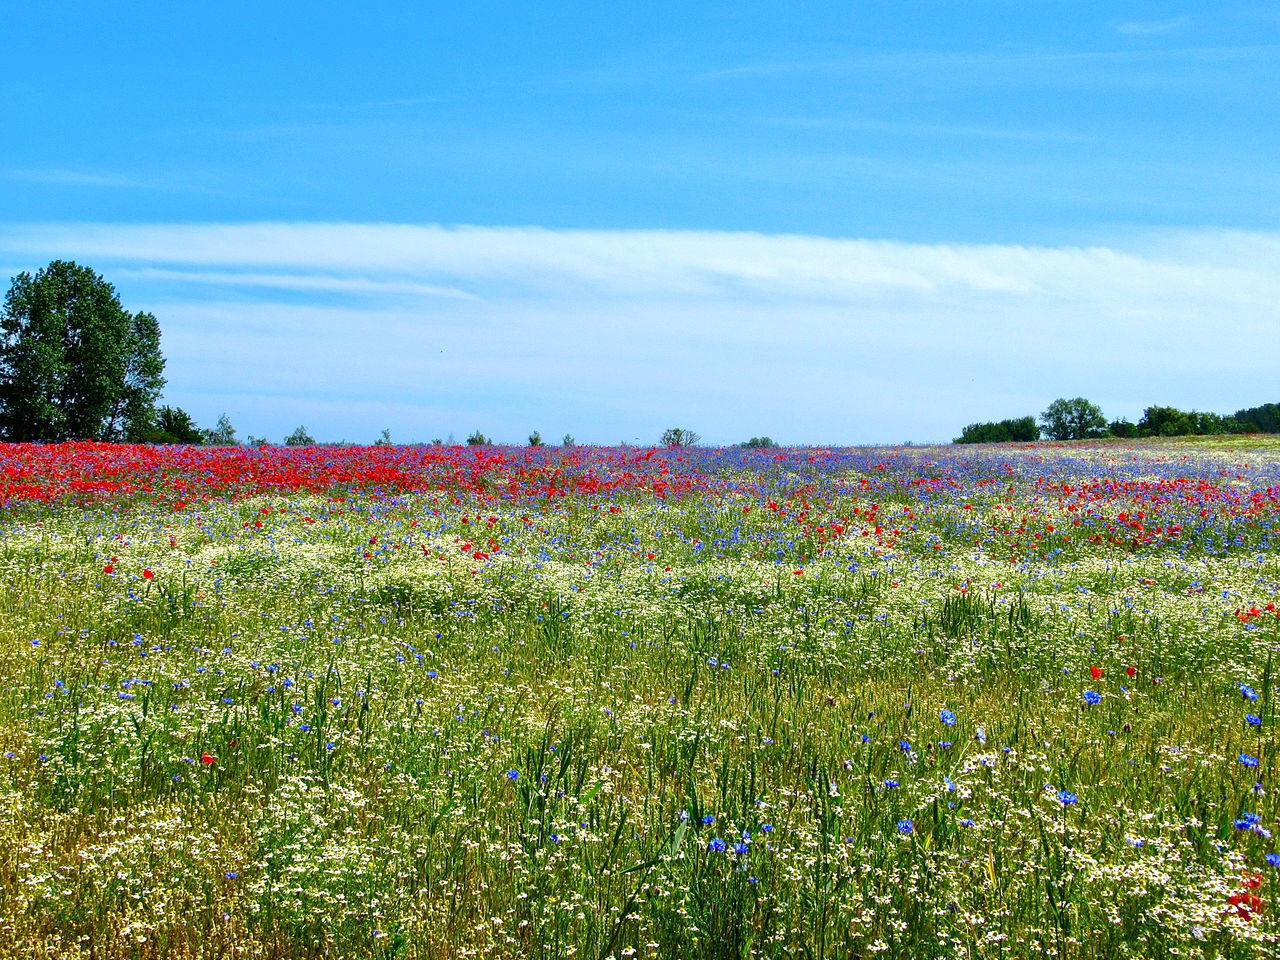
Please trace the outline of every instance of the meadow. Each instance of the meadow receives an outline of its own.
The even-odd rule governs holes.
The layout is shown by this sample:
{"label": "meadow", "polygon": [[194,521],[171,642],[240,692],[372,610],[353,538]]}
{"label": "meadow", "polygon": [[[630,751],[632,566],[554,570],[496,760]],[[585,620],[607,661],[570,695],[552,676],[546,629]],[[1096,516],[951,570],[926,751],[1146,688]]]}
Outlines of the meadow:
{"label": "meadow", "polygon": [[1274,658],[1280,643],[1280,446],[1235,438],[1219,444],[1136,442],[830,450],[452,447],[244,449],[0,444],[0,957],[348,957],[718,958],[723,957],[1255,957],[1280,953]]}

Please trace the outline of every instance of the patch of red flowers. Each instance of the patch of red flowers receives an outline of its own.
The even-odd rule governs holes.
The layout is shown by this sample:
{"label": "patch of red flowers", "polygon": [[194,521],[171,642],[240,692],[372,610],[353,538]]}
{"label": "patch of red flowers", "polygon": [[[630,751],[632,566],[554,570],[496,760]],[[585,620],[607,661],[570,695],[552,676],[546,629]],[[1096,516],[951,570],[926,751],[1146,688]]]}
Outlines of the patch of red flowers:
{"label": "patch of red flowers", "polygon": [[1232,913],[1244,920],[1254,920],[1264,911],[1266,903],[1262,898],[1252,891],[1256,890],[1261,886],[1262,880],[1261,876],[1256,874],[1245,874],[1242,879],[1242,883],[1245,889],[1228,897],[1228,914]]}

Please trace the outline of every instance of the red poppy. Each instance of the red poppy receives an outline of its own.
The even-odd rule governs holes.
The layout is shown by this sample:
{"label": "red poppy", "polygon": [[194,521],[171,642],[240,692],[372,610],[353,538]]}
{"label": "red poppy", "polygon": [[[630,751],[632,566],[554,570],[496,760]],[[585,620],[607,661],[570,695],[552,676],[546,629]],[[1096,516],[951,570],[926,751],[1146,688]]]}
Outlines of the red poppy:
{"label": "red poppy", "polygon": [[1130,677],[1135,677],[1138,669],[1134,666],[1130,666],[1126,668],[1126,674]]}
{"label": "red poppy", "polygon": [[113,573],[114,568],[112,564],[106,564],[103,569],[103,573],[109,574]]}
{"label": "red poppy", "polygon": [[1265,902],[1262,898],[1252,893],[1243,892],[1232,895],[1228,900],[1229,908],[1228,913],[1234,912],[1237,916],[1245,920],[1252,920],[1264,910]]}
{"label": "red poppy", "polygon": [[206,765],[212,765],[217,762],[215,757],[206,751],[201,755],[201,761]]}
{"label": "red poppy", "polygon": [[143,571],[142,575],[144,579],[149,580],[153,579],[155,575],[149,568]]}
{"label": "red poppy", "polygon": [[1103,672],[1102,668],[1095,666],[1091,666],[1090,671],[1091,675],[1094,680],[1099,680],[1103,677]]}

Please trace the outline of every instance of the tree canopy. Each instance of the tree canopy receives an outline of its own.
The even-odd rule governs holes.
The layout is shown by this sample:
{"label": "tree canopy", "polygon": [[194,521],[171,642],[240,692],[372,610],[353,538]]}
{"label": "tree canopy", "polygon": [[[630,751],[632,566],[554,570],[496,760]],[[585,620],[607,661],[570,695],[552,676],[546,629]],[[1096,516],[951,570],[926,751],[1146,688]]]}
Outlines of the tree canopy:
{"label": "tree canopy", "polygon": [[140,440],[156,419],[155,403],[164,384],[159,325],[152,313],[125,311],[112,285],[91,269],[57,259],[34,275],[24,272],[13,279],[0,314],[0,437],[13,442],[56,442],[81,439],[104,440]]}
{"label": "tree canopy", "polygon": [[1016,441],[1025,442],[1039,440],[1040,431],[1033,416],[1028,415],[1020,418],[1008,419],[996,422],[981,422],[967,425],[955,442],[963,444],[972,443],[1007,442]]}
{"label": "tree canopy", "polygon": [[1060,398],[1054,401],[1050,405],[1041,415],[1040,420],[1046,434],[1053,440],[1073,440],[1093,438],[1105,435],[1107,428],[1107,422],[1099,407],[1082,397],[1071,399]]}
{"label": "tree canopy", "polygon": [[694,447],[702,440],[699,434],[686,428],[672,427],[664,431],[659,441],[662,446],[673,447]]}

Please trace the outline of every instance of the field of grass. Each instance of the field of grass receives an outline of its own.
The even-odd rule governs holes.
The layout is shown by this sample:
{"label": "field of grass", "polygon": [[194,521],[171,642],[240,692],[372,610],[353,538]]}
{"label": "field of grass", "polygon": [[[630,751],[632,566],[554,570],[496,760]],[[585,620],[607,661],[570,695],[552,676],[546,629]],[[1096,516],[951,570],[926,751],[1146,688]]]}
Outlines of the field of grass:
{"label": "field of grass", "polygon": [[778,451],[461,448],[218,451],[0,447],[0,957],[680,957],[1256,957],[1279,952],[1274,656],[1280,647],[1280,449],[1114,442],[1095,445]]}

